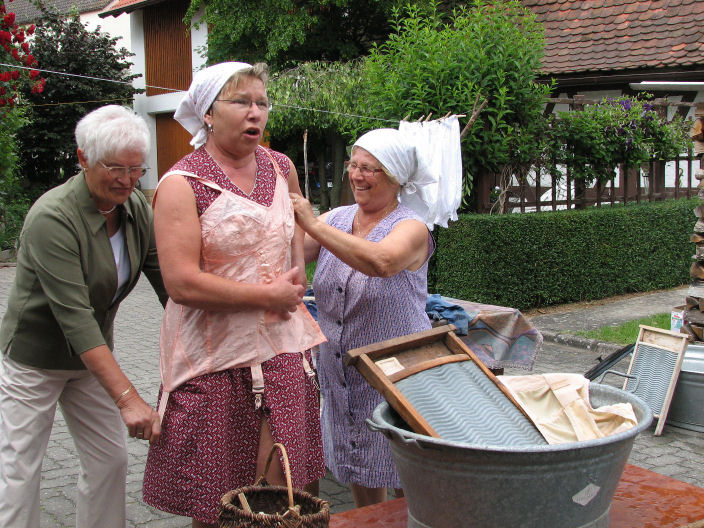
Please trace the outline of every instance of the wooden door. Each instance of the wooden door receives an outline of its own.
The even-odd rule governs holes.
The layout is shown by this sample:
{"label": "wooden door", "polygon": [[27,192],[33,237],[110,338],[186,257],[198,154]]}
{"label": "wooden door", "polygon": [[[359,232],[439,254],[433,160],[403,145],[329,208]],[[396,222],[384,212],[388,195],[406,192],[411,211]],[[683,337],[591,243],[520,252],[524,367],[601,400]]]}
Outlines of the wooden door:
{"label": "wooden door", "polygon": [[193,151],[193,147],[190,144],[191,136],[173,117],[172,113],[156,114],[157,160],[159,179],[175,163],[185,155]]}

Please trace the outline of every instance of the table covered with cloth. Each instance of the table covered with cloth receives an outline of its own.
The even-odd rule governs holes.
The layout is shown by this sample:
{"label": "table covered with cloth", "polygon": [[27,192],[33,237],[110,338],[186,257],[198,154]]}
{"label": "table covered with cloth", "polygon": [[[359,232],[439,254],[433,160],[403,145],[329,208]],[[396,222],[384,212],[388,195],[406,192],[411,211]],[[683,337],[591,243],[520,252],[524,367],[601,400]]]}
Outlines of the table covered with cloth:
{"label": "table covered with cloth", "polygon": [[[456,326],[456,333],[489,369],[516,368],[532,370],[536,355],[542,348],[543,338],[539,331],[531,324],[519,310],[512,308],[472,302],[443,296],[436,294],[429,294],[426,306],[426,311],[430,319],[438,321],[443,320]],[[317,320],[317,309],[313,290],[308,289],[304,302],[313,317]]]}
{"label": "table covered with cloth", "polygon": [[457,334],[488,368],[495,369],[510,367],[532,370],[536,355],[542,348],[543,338],[539,331],[531,324],[519,310],[512,308],[479,303],[432,294],[428,296],[426,311],[431,319],[444,319],[457,327]]}

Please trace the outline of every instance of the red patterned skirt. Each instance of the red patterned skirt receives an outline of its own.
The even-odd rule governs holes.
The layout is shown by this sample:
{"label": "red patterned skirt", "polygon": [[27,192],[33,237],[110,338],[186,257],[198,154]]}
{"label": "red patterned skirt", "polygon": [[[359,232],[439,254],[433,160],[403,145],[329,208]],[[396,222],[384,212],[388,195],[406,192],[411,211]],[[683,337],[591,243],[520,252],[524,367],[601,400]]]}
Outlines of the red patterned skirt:
{"label": "red patterned skirt", "polygon": [[216,523],[221,495],[233,489],[255,482],[261,418],[267,418],[275,442],[280,442],[286,447],[291,467],[293,487],[300,488],[324,476],[325,470],[323,459],[317,390],[305,374],[300,354],[281,354],[262,364],[265,383],[264,403],[262,409],[255,411],[250,368],[233,369],[194,378],[170,394],[162,424],[162,433],[159,443],[150,446],[143,484],[143,498],[146,503],[160,510],[193,518],[204,523]]}

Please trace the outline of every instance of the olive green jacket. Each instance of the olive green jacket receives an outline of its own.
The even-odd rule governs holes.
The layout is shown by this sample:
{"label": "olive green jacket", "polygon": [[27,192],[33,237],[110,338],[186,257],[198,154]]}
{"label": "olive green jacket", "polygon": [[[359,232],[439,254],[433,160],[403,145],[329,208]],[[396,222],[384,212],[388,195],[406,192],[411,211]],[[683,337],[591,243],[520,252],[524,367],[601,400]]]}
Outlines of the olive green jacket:
{"label": "olive green jacket", "polygon": [[7,309],[0,328],[0,350],[16,361],[35,368],[76,370],[85,368],[79,356],[84,352],[101,344],[113,349],[113,323],[119,304],[134,287],[143,270],[163,304],[167,298],[159,269],[154,238],[152,210],[142,193],[135,190],[120,210],[130,262],[130,277],[119,297],[113,302],[117,287],[117,272],[105,218],[99,213],[86,185],[84,174],[80,173],[63,184],[42,195],[29,210],[20,236],[15,280],[9,295]]}

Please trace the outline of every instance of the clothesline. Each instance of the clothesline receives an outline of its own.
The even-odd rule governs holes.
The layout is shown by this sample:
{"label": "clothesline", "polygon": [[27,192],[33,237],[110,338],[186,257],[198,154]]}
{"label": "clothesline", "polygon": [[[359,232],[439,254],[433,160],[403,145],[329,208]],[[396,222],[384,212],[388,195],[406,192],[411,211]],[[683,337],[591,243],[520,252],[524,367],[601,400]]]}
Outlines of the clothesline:
{"label": "clothesline", "polygon": [[[395,120],[328,110],[291,105],[280,103],[271,103],[274,108],[279,107],[303,111],[307,111],[338,115],[351,118],[375,120],[390,123],[399,123],[398,119]],[[21,66],[4,63],[0,63],[1,66],[17,69],[38,71],[42,73],[46,73],[66,76],[121,84],[132,85],[132,81],[123,81],[112,79],[70,73],[44,69]],[[128,99],[107,99],[105,100],[77,101],[69,102],[21,105],[34,107],[49,106],[56,106],[78,104],[105,102],[114,102]],[[480,94],[475,101],[474,106],[470,120],[462,131],[460,137],[464,137],[469,129],[476,119],[476,117],[487,104],[486,98],[476,112]],[[180,92],[184,90],[144,84],[144,87],[138,87],[139,89],[146,88],[150,88],[175,92]],[[427,116],[423,115],[416,121],[428,122],[433,114],[431,111]],[[454,115],[459,118],[466,117],[466,114],[451,114],[449,111],[442,119]],[[409,114],[401,121],[407,121],[411,114]]]}

